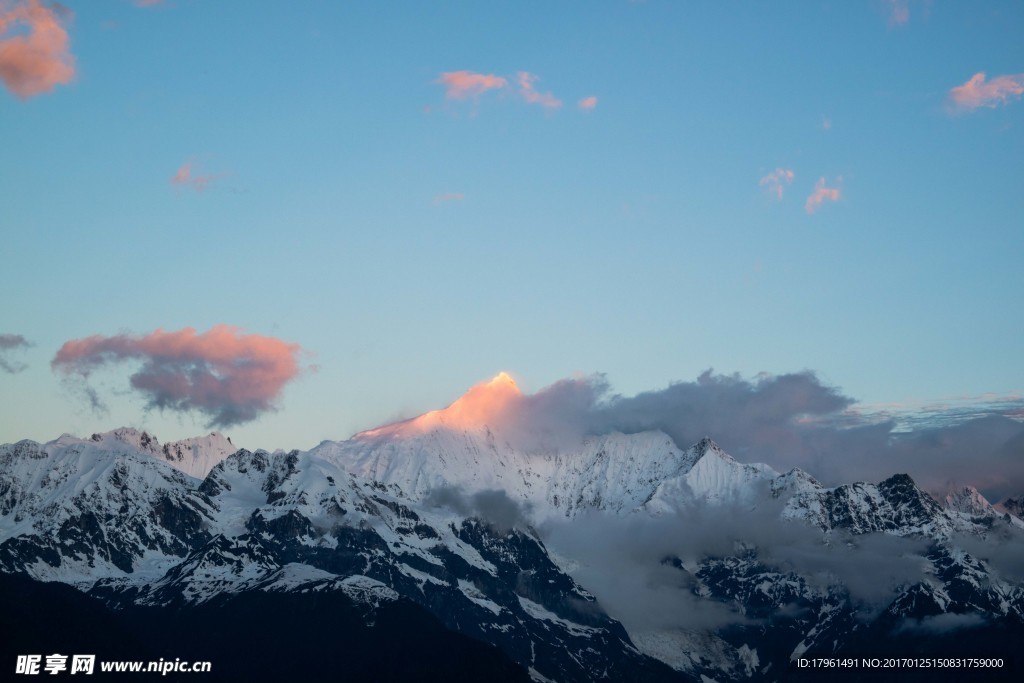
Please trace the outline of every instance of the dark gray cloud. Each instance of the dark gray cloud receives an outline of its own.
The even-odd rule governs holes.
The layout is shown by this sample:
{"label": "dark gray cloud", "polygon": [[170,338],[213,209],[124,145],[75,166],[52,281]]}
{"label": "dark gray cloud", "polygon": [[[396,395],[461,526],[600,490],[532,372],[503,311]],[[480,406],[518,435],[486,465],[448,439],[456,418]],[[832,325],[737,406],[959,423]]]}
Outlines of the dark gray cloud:
{"label": "dark gray cloud", "polygon": [[625,518],[601,514],[566,521],[550,522],[540,529],[545,542],[557,555],[573,558],[579,565],[573,572],[574,579],[593,593],[611,616],[622,621],[630,632],[667,629],[702,630],[749,622],[730,604],[700,597],[694,591],[699,582],[694,576],[673,566],[666,558],[677,558],[689,567],[710,557],[732,557],[754,550],[760,562],[775,571],[796,574],[807,580],[811,587],[823,592],[836,584],[843,585],[863,618],[871,618],[887,607],[903,588],[924,579],[926,543],[919,540],[872,534],[855,537],[834,536],[828,544],[819,530],[780,518],[782,502],[769,500],[754,510],[738,507],[697,505],[676,515],[653,518],[632,516]]}
{"label": "dark gray cloud", "polygon": [[26,364],[12,360],[9,356],[13,352],[22,351],[34,345],[21,335],[9,334],[0,334],[0,369],[8,373],[12,374],[20,372],[27,368]]}
{"label": "dark gray cloud", "polygon": [[994,527],[991,531],[992,537],[987,540],[972,536],[959,536],[954,539],[957,546],[963,549],[973,557],[985,563],[991,574],[1000,579],[1017,584],[1024,582],[1024,545],[1021,541],[1020,534],[1012,531],[1010,527]]}
{"label": "dark gray cloud", "polygon": [[929,409],[925,417],[860,412],[852,399],[809,372],[760,376],[749,381],[736,375],[718,375],[709,370],[692,382],[676,382],[663,389],[627,397],[613,393],[604,375],[560,381],[513,404],[499,427],[511,442],[528,448],[547,449],[570,443],[585,434],[663,430],[683,449],[708,435],[738,459],[748,462],[764,462],[782,471],[798,466],[828,485],[860,481],[879,481],[897,472],[908,472],[922,487],[939,494],[956,485],[973,484],[994,502],[1024,492],[1024,424],[1016,419],[1024,414],[1024,399],[1015,397]]}
{"label": "dark gray cloud", "polygon": [[465,517],[477,517],[489,523],[499,530],[504,531],[515,528],[525,529],[529,526],[528,511],[522,505],[511,498],[503,490],[489,489],[466,495],[459,487],[449,486],[442,486],[431,491],[424,500],[428,506],[447,508]]}
{"label": "dark gray cloud", "polygon": [[751,448],[763,444],[783,447],[797,443],[790,426],[799,418],[832,414],[850,406],[853,400],[822,384],[814,374],[809,372],[760,377],[753,381],[744,380],[737,375],[716,375],[709,369],[701,374],[695,382],[677,382],[660,391],[645,392],[633,397],[614,396],[597,410],[594,417],[597,422],[622,431],[662,429],[678,443],[688,445],[709,434],[718,439],[730,438],[732,434],[741,435],[745,447]]}

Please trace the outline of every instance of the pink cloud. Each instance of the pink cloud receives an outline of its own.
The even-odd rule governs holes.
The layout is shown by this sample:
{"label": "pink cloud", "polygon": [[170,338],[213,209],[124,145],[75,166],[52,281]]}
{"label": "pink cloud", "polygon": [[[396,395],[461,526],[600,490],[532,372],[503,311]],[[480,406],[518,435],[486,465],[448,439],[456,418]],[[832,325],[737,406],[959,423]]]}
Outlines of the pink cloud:
{"label": "pink cloud", "polygon": [[[0,0],[0,78],[11,92],[22,100],[46,92],[51,92],[57,85],[70,83],[75,74],[75,59],[69,50],[69,38],[63,24],[71,15],[71,11],[58,4],[46,7],[37,0],[27,0],[12,2]],[[2,37],[16,27],[25,27],[29,33]]]}
{"label": "pink cloud", "polygon": [[150,7],[159,5],[164,3],[166,0],[134,0],[134,4],[140,7]]}
{"label": "pink cloud", "polygon": [[579,108],[583,110],[593,110],[597,106],[598,100],[597,96],[591,96],[580,100],[578,103]]}
{"label": "pink cloud", "polygon": [[808,214],[813,214],[817,209],[821,205],[826,201],[838,201],[841,193],[839,188],[828,188],[824,177],[821,177],[815,185],[815,189],[807,199],[805,205],[805,209]]}
{"label": "pink cloud", "polygon": [[769,173],[760,179],[759,185],[766,187],[768,191],[781,201],[783,197],[784,189],[785,185],[791,184],[794,178],[794,172],[790,169],[784,169],[780,167]]}
{"label": "pink cloud", "polygon": [[462,201],[465,197],[463,193],[444,193],[434,197],[433,202],[435,205],[447,202],[458,201]]}
{"label": "pink cloud", "polygon": [[561,107],[563,103],[549,92],[545,93],[538,92],[534,87],[534,83],[540,80],[538,76],[522,71],[517,73],[517,81],[520,87],[520,94],[527,103],[534,104],[538,104],[543,107],[549,109],[557,109]]}
{"label": "pink cloud", "polygon": [[886,4],[888,11],[888,23],[890,27],[901,26],[907,24],[910,19],[910,12],[909,5],[907,0],[887,0]]}
{"label": "pink cloud", "polygon": [[243,333],[234,326],[218,325],[199,335],[193,327],[170,333],[160,329],[143,336],[120,335],[108,337],[99,335],[65,342],[51,362],[51,368],[69,380],[78,380],[95,407],[103,407],[96,394],[88,384],[89,375],[99,368],[128,361],[141,361],[141,366],[130,378],[130,386],[147,398],[149,408],[182,412],[197,412],[209,417],[209,427],[227,427],[252,421],[272,409],[284,386],[300,373],[297,357],[301,350],[299,345],[271,337]]}
{"label": "pink cloud", "polygon": [[171,185],[186,186],[191,187],[198,192],[202,192],[216,179],[217,175],[193,175],[192,171],[193,167],[193,162],[189,161],[183,164],[170,179]]}
{"label": "pink cloud", "polygon": [[1019,99],[1024,92],[1024,74],[1012,74],[999,76],[987,81],[985,72],[978,72],[965,83],[951,89],[949,95],[950,101],[955,108],[968,111],[984,107],[994,108],[999,105],[1004,105],[1015,99]]}
{"label": "pink cloud", "polygon": [[486,75],[463,70],[464,71],[448,72],[442,73],[440,78],[435,82],[444,85],[446,89],[446,98],[451,99],[465,99],[469,97],[476,97],[489,90],[504,88],[509,84],[505,78],[493,75]]}

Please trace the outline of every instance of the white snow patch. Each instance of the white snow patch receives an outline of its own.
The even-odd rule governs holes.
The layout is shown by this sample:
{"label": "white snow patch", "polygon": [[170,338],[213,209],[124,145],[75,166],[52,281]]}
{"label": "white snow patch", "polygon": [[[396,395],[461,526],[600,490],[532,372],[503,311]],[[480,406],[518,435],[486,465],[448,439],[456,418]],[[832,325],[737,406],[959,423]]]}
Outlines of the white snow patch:
{"label": "white snow patch", "polygon": [[460,591],[470,600],[476,604],[490,611],[495,615],[499,615],[501,611],[501,606],[488,599],[473,583],[459,578],[458,582]]}
{"label": "white snow patch", "polygon": [[361,575],[355,575],[344,578],[340,583],[342,590],[350,597],[358,601],[375,605],[382,601],[396,601],[399,597],[398,593],[380,581]]}
{"label": "white snow patch", "polygon": [[569,631],[572,635],[581,636],[590,636],[603,630],[599,628],[584,626],[562,618],[541,605],[525,598],[521,596],[517,596],[521,605],[526,613],[531,617],[535,619],[548,621],[559,625]]}

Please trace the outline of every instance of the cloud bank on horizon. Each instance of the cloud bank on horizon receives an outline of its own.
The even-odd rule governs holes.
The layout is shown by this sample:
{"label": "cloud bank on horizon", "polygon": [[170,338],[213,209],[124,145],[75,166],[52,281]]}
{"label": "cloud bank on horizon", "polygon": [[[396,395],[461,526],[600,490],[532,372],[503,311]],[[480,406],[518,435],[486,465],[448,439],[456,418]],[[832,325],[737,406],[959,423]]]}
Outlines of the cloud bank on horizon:
{"label": "cloud bank on horizon", "polygon": [[[879,481],[898,472],[908,472],[924,489],[941,494],[953,486],[974,485],[996,501],[1024,491],[1024,400],[1022,396],[993,397],[930,408],[930,422],[919,422],[908,431],[896,405],[884,410],[860,410],[854,399],[821,382],[813,372],[758,376],[752,380],[705,371],[695,381],[671,383],[665,388],[628,397],[613,393],[604,374],[561,380],[530,395],[511,390],[497,379],[476,385],[450,407],[463,415],[471,408],[477,422],[486,423],[516,447],[538,451],[568,447],[587,435],[663,430],[682,449],[708,435],[743,462],[765,462],[781,472],[798,466],[830,486],[857,481]],[[457,421],[448,427],[466,428],[470,426]],[[430,428],[444,423],[426,421]]]}
{"label": "cloud bank on horizon", "polygon": [[104,410],[104,404],[98,393],[89,383],[90,376],[102,368],[127,362],[142,363],[130,377],[130,387],[147,398],[147,408],[183,413],[197,412],[209,419],[208,427],[230,427],[250,422],[273,409],[284,387],[300,373],[298,357],[302,347],[273,337],[243,333],[238,328],[219,324],[202,334],[191,328],[170,332],[158,329],[146,335],[94,336],[65,342],[51,362],[52,369],[84,394],[95,410]]}

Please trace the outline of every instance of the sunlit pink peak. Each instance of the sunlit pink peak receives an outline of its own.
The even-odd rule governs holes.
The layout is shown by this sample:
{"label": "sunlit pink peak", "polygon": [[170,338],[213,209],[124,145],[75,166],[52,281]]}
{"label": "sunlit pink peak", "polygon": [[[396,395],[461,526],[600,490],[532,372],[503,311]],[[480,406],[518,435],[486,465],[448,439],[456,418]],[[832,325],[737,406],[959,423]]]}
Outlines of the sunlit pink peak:
{"label": "sunlit pink peak", "polygon": [[412,419],[384,426],[357,434],[356,437],[397,436],[410,436],[427,432],[440,428],[463,430],[470,430],[488,426],[497,426],[524,396],[515,381],[508,373],[502,371],[490,380],[475,385],[454,402],[444,409],[434,410]]}
{"label": "sunlit pink peak", "polygon": [[521,393],[514,379],[505,371],[501,371],[485,385],[494,389],[501,388],[514,390],[517,395]]}

